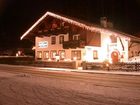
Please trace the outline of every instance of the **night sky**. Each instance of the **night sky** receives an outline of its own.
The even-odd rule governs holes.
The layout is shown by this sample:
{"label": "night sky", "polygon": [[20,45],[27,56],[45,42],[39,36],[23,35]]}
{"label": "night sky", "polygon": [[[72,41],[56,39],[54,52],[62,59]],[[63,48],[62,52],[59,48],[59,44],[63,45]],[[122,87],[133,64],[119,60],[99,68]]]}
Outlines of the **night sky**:
{"label": "night sky", "polygon": [[[0,0],[0,48],[14,48],[21,47],[21,45],[20,36],[46,12],[49,11],[56,13],[65,15],[71,17],[77,18],[82,20],[96,24],[99,24],[100,20],[100,17],[105,16],[111,21],[113,22],[114,26],[114,28],[123,32],[130,34],[135,34],[140,33],[140,0]],[[22,43],[22,46],[26,47],[25,43],[24,46]]]}

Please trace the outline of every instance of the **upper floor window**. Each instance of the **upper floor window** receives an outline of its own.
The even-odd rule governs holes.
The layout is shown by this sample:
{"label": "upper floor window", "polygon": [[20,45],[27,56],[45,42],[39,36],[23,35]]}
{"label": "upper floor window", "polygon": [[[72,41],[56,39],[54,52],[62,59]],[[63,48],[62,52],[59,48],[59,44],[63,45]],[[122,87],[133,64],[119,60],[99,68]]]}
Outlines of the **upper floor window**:
{"label": "upper floor window", "polygon": [[112,43],[117,43],[117,37],[113,35],[110,36],[111,42]]}
{"label": "upper floor window", "polygon": [[74,35],[73,38],[73,40],[80,40],[80,35]]}
{"label": "upper floor window", "polygon": [[56,44],[56,38],[57,37],[53,36],[51,38],[51,44]]}
{"label": "upper floor window", "polygon": [[59,44],[62,44],[64,41],[64,36],[59,36]]}

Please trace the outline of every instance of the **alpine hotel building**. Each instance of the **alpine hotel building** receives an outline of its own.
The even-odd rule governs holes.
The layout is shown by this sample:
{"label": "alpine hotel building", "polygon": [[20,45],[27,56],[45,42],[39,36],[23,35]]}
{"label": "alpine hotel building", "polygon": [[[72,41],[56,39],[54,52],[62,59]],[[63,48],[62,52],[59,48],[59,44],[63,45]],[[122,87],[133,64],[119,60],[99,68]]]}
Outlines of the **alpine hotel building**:
{"label": "alpine hotel building", "polygon": [[56,14],[49,12],[47,12],[34,24],[21,36],[21,40],[25,38],[30,38],[30,39],[35,41],[35,47],[34,45],[35,53],[35,60],[43,61],[48,62],[75,62],[77,63],[77,67],[80,66],[83,61],[86,62],[101,62],[108,61],[111,63],[120,62],[124,62],[128,60],[128,49],[131,39],[136,40],[138,39],[131,35],[130,35],[111,29],[108,28],[106,22],[104,19],[101,21],[104,27],[91,24],[64,16]]}

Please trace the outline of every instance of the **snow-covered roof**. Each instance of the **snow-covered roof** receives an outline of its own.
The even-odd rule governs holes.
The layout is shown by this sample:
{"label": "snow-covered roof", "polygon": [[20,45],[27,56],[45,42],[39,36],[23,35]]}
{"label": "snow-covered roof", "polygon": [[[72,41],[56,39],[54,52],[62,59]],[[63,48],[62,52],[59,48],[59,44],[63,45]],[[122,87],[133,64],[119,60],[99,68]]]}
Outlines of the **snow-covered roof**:
{"label": "snow-covered roof", "polygon": [[95,32],[96,31],[103,32],[111,34],[118,36],[118,35],[121,36],[125,37],[129,39],[131,38],[136,39],[137,39],[137,37],[124,33],[122,33],[122,32],[110,29],[108,29],[101,27],[96,26],[89,24],[84,23],[86,22],[77,21],[73,19],[65,17],[66,16],[62,16],[51,12],[47,12],[40,18],[38,18],[40,19],[36,21],[26,32],[22,35],[20,39],[22,40],[24,38],[33,30],[36,26],[48,16],[49,16],[62,20],[71,24],[73,24],[77,26],[85,29],[88,30]]}

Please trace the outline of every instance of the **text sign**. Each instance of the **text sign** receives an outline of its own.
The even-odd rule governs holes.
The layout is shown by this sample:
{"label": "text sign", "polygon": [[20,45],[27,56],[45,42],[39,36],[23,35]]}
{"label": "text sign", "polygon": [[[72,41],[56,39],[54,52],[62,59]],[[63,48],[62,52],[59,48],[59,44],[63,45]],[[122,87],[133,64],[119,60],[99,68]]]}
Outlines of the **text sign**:
{"label": "text sign", "polygon": [[40,42],[39,43],[39,48],[44,48],[48,47],[48,42],[46,41],[42,41]]}

